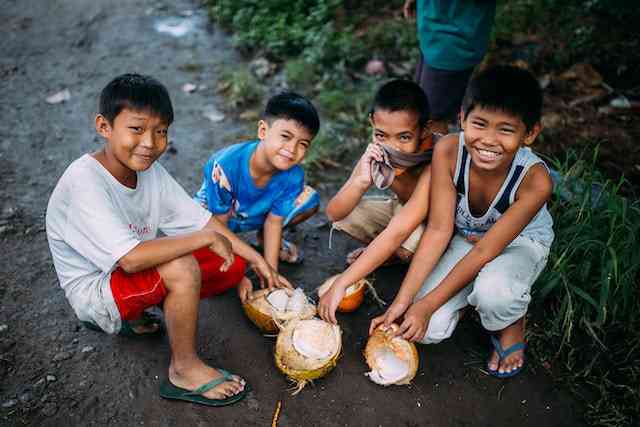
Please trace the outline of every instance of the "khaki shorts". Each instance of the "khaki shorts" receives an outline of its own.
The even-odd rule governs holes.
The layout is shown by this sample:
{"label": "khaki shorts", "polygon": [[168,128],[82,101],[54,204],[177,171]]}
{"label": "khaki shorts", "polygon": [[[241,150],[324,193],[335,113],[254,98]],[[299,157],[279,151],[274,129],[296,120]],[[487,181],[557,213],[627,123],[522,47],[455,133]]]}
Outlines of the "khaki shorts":
{"label": "khaki shorts", "polygon": [[[355,239],[367,244],[376,238],[388,225],[394,215],[396,215],[403,206],[396,198],[392,198],[385,196],[370,196],[363,198],[350,214],[342,220],[333,223],[333,228],[342,231],[346,233]],[[424,231],[424,224],[419,224],[409,237],[402,243],[401,247],[415,254],[420,239]]]}

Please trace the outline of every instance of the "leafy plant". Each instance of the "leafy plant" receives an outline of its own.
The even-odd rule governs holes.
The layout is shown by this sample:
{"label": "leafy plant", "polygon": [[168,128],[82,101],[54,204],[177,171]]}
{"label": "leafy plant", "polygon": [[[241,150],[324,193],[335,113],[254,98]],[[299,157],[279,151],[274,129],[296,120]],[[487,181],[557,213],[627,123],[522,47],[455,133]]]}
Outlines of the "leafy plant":
{"label": "leafy plant", "polygon": [[546,343],[540,347],[553,348],[556,359],[569,368],[573,379],[594,389],[598,397],[589,407],[587,417],[593,425],[606,426],[631,425],[632,419],[640,414],[640,390],[638,386],[640,377],[640,292],[638,285],[640,269],[640,202],[628,200],[618,194],[623,181],[613,182],[604,178],[594,167],[597,156],[597,149],[589,162],[571,151],[564,162],[555,162],[555,167],[562,172],[563,178],[556,187],[555,197],[550,206],[555,225],[556,235],[547,266],[539,280],[534,301],[544,301],[543,333],[537,337]]}

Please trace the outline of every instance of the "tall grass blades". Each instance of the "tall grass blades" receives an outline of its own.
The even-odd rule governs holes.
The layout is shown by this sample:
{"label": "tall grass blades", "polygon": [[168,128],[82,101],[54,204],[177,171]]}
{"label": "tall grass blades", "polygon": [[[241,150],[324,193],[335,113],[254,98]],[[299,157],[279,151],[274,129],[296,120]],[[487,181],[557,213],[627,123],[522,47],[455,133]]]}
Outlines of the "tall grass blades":
{"label": "tall grass blades", "polygon": [[569,153],[564,163],[555,162],[564,177],[556,187],[554,198],[550,205],[556,236],[550,255],[547,268],[538,281],[535,300],[543,302],[546,316],[544,321],[546,348],[552,348],[556,359],[571,369],[573,378],[587,384],[599,396],[589,408],[587,418],[593,425],[610,426],[632,425],[638,419],[640,396],[639,386],[640,370],[640,292],[638,285],[640,266],[640,202],[628,200],[618,194],[622,181],[615,183],[605,179],[594,169],[595,157],[589,164],[574,153]]}

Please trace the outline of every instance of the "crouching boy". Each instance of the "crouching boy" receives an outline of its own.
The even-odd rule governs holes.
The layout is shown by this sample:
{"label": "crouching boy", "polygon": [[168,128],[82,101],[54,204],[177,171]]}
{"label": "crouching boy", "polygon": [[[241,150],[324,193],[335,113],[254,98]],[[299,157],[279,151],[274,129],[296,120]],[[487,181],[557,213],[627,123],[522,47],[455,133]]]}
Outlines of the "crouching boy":
{"label": "crouching boy", "polygon": [[[424,229],[424,221],[428,212],[430,164],[433,147],[437,137],[429,131],[429,109],[427,97],[416,83],[406,80],[393,80],[383,85],[376,93],[369,117],[372,130],[372,140],[348,179],[339,191],[327,204],[326,215],[334,222],[333,227],[344,232],[368,246],[357,249],[346,257],[350,267],[337,277],[330,289],[320,298],[319,313],[323,319],[336,323],[335,311],[348,286],[365,276],[389,259],[398,258],[407,262],[413,256]],[[382,190],[390,189],[390,196],[364,196],[373,185]]]}
{"label": "crouching boy", "polygon": [[552,194],[552,183],[547,166],[528,146],[534,142],[541,130],[542,93],[537,80],[529,71],[509,66],[498,66],[481,72],[471,80],[464,99],[460,116],[462,132],[444,137],[435,147],[432,171],[431,208],[427,227],[400,290],[386,313],[372,320],[370,332],[382,323],[387,325],[402,318],[399,332],[404,338],[428,344],[437,343],[451,336],[460,318],[461,310],[470,304],[477,311],[483,326],[489,332],[492,350],[486,366],[490,374],[499,378],[512,377],[522,370],[525,362],[525,317],[531,297],[531,287],[545,266],[554,235],[552,219],[545,204]]}
{"label": "crouching boy", "polygon": [[297,264],[303,261],[303,250],[282,237],[283,228],[301,223],[317,212],[320,198],[314,189],[304,184],[304,171],[300,165],[319,129],[319,117],[313,105],[305,98],[293,92],[285,92],[273,96],[268,102],[261,119],[258,123],[257,140],[231,145],[213,154],[206,163],[201,187],[194,197],[233,232],[257,231],[258,244],[264,248],[264,257],[273,269],[278,270],[278,261]]}
{"label": "crouching boy", "polygon": [[[136,336],[161,332],[163,325],[157,320],[144,315],[144,309],[162,303],[172,353],[168,377],[161,387],[161,396],[217,406],[236,402],[245,396],[248,386],[244,379],[220,369],[208,367],[196,353],[196,333],[199,299],[212,296],[239,285],[238,292],[244,297],[250,288],[250,283],[243,281],[246,260],[272,285],[279,285],[281,279],[257,252],[239,240],[205,210],[196,204],[156,160],[166,150],[168,129],[173,120],[172,104],[166,88],[153,78],[134,74],[127,74],[114,78],[102,91],[95,123],[96,131],[105,141],[103,148],[94,153],[86,154],[72,163],[62,175],[49,200],[46,217],[47,236],[59,282],[78,318],[89,327],[111,333]],[[157,237],[160,230],[167,237]]]}

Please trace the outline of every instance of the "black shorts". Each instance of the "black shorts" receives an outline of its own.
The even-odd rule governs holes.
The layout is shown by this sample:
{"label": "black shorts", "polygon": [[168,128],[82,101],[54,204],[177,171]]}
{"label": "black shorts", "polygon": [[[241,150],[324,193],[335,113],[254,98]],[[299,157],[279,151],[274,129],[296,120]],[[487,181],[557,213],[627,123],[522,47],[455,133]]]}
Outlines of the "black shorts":
{"label": "black shorts", "polygon": [[415,80],[424,90],[428,98],[430,110],[430,115],[432,120],[453,120],[460,110],[461,105],[466,89],[468,81],[473,71],[473,67],[468,69],[457,71],[436,69],[424,63],[422,53],[416,71]]}

